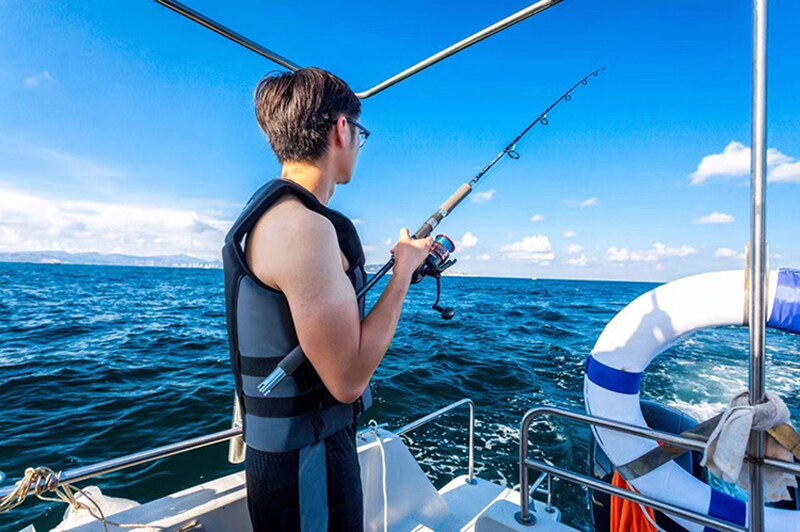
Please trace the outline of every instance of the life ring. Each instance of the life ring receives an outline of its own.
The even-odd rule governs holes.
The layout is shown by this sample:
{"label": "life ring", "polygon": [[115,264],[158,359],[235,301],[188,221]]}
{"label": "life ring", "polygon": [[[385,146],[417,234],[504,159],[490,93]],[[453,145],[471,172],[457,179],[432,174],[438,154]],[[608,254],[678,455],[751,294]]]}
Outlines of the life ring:
{"label": "life ring", "polygon": [[[741,271],[724,271],[691,276],[663,285],[639,297],[617,314],[607,325],[597,341],[587,362],[584,383],[584,398],[588,414],[640,426],[647,426],[640,409],[639,392],[645,370],[654,358],[682,336],[703,328],[727,325],[746,325],[748,312],[745,273]],[[669,503],[744,526],[747,522],[747,506],[745,502],[714,489],[689,474],[673,461],[661,466],[631,482],[639,492]],[[800,270],[781,270],[769,273],[767,287],[767,314],[769,327],[800,334]],[[594,426],[596,441],[616,467],[626,464],[657,447],[657,442]],[[800,530],[800,512],[770,508],[765,508],[765,528],[774,531]],[[703,530],[702,526],[676,518],[680,524],[690,530]]]}

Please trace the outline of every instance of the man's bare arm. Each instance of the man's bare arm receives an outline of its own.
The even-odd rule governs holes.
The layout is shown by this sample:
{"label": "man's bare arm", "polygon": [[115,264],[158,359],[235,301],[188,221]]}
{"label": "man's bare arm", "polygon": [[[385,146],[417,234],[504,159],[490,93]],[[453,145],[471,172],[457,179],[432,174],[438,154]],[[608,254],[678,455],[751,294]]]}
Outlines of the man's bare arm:
{"label": "man's bare arm", "polygon": [[[265,270],[254,269],[257,276],[269,278],[268,284],[274,285],[285,294],[288,300],[300,344],[304,352],[333,396],[342,403],[350,403],[360,397],[389,347],[397,327],[413,271],[426,257],[431,245],[430,239],[411,241],[406,230],[395,250],[396,264],[392,278],[383,294],[367,318],[362,323],[352,285],[344,272],[335,230],[327,219],[310,211],[291,208],[290,223],[281,223],[281,231],[256,231],[248,246],[255,246],[254,263],[265,265]],[[260,260],[258,248],[282,251],[269,253],[269,262]]]}

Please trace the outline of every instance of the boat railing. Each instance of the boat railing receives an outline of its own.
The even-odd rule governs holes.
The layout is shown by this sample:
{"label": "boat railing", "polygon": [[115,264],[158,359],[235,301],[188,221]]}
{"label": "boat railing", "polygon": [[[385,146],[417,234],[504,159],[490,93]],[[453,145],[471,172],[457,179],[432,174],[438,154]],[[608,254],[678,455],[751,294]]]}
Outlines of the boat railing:
{"label": "boat railing", "polygon": [[[143,451],[58,473],[58,484],[72,484],[169,457],[227,441],[242,434],[241,426],[222,431]],[[0,488],[0,499],[14,492],[16,485]],[[31,491],[35,490],[35,485],[31,487]]]}
{"label": "boat railing", "polygon": [[438,410],[405,425],[394,431],[397,435],[401,436],[418,428],[462,406],[467,405],[469,409],[469,432],[468,436],[469,440],[468,447],[468,477],[467,481],[470,485],[475,483],[474,476],[474,441],[475,421],[474,404],[471,399],[466,398],[455,402]]}
{"label": "boat railing", "polygon": [[[673,445],[693,451],[703,451],[706,445],[703,441],[639,426],[599,417],[577,413],[553,407],[538,407],[530,410],[523,416],[520,428],[520,456],[519,469],[521,494],[528,493],[529,487],[529,470],[533,469],[541,473],[579,484],[583,487],[603,492],[618,497],[716,529],[726,531],[745,532],[748,528],[736,525],[631,491],[624,490],[599,480],[529,458],[529,435],[531,424],[535,419],[545,416],[552,416],[590,425]],[[795,475],[800,475],[800,464],[767,458],[762,461],[764,466]],[[529,498],[522,496],[521,501],[521,510],[516,519],[523,525],[535,525],[536,519],[532,513]]]}
{"label": "boat railing", "polygon": [[[140,452],[65,471],[58,473],[58,484],[72,484],[119,471],[216,444],[225,442],[242,435],[242,429],[239,425],[229,429]],[[468,405],[470,414],[469,445],[469,475],[468,482],[474,483],[474,433],[475,421],[473,400],[466,398],[451,404],[397,429],[394,433],[401,435],[411,431],[461,406]],[[6,497],[15,490],[16,484],[0,488],[0,498]],[[36,485],[32,485],[31,491],[35,490]]]}

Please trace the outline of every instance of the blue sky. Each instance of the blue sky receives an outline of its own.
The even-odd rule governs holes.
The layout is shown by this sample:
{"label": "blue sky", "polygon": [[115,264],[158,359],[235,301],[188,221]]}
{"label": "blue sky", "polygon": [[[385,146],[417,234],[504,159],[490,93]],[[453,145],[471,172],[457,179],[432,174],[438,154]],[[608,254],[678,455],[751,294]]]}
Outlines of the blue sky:
{"label": "blue sky", "polygon": [[[549,127],[536,127],[520,148],[521,160],[507,162],[478,189],[485,201],[464,203],[440,229],[460,243],[458,269],[470,273],[535,277],[666,280],[697,272],[744,267],[742,252],[749,237],[749,191],[751,3],[743,0],[652,2],[568,0],[367,101],[362,122],[374,132],[362,154],[353,184],[339,189],[331,205],[356,219],[370,262],[382,262],[401,225],[416,226],[459,185],[470,178],[554,99],[589,71],[604,65],[608,70],[552,113]],[[47,249],[130,253],[140,255],[182,253],[216,259],[224,231],[253,190],[280,170],[253,117],[252,92],[259,79],[276,66],[152,2],[38,2],[5,0],[0,11],[0,251]],[[332,70],[361,91],[473,32],[528,5],[525,1],[371,3],[350,11],[332,2],[191,1],[187,4],[299,63]],[[767,227],[773,266],[799,266],[800,250],[795,231],[800,195],[800,74],[799,3],[789,0],[770,1],[769,146],[773,149]]]}

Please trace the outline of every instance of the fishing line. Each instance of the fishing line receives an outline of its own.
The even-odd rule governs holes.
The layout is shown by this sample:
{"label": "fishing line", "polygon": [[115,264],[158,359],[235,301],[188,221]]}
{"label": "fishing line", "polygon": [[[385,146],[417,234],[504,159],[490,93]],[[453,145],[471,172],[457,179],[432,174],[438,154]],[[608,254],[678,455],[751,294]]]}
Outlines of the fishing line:
{"label": "fishing line", "polygon": [[[572,93],[582,86],[586,86],[591,78],[598,76],[606,67],[602,67],[593,71],[574,84],[548,107],[499,153],[476,175],[468,182],[461,185],[420,227],[413,235],[414,239],[427,238],[440,223],[446,217],[479,185],[482,180],[507,159],[518,160],[520,156],[518,149],[520,143],[527,134],[538,124],[545,126],[549,124],[549,115],[553,109],[563,102],[572,100]],[[456,314],[452,309],[439,306],[441,295],[441,274],[456,262],[448,256],[456,250],[453,242],[446,235],[437,235],[431,253],[412,278],[412,283],[420,282],[426,276],[433,277],[437,284],[437,297],[432,309],[439,311],[443,319],[450,319]],[[292,375],[306,359],[299,343],[258,386],[258,390],[265,396],[288,376]],[[361,290],[356,293],[356,298],[361,299],[370,290],[393,268],[395,262],[393,256],[374,274]]]}

